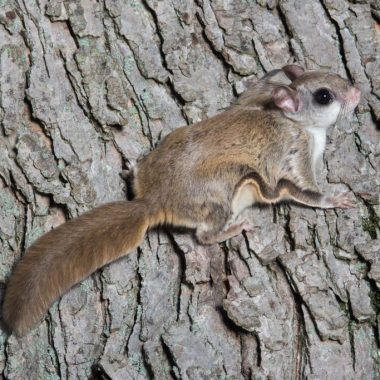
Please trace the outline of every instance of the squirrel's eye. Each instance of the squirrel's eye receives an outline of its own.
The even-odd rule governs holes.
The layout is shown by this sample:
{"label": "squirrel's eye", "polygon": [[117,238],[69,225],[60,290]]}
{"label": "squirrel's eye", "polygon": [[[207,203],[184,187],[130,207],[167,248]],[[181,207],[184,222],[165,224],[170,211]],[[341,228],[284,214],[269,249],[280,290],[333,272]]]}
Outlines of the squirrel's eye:
{"label": "squirrel's eye", "polygon": [[321,105],[327,105],[331,103],[334,99],[334,94],[329,90],[325,88],[320,88],[322,89],[318,89],[314,94],[314,98],[317,103]]}

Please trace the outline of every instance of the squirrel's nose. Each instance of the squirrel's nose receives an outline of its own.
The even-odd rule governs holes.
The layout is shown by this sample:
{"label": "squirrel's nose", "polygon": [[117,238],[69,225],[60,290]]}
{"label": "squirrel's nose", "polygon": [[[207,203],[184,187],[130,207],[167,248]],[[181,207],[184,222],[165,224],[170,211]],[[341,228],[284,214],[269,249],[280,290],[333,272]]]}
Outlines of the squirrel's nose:
{"label": "squirrel's nose", "polygon": [[352,104],[356,106],[359,102],[360,101],[361,91],[357,87],[351,86],[353,87],[350,87],[346,94],[345,99],[347,101]]}

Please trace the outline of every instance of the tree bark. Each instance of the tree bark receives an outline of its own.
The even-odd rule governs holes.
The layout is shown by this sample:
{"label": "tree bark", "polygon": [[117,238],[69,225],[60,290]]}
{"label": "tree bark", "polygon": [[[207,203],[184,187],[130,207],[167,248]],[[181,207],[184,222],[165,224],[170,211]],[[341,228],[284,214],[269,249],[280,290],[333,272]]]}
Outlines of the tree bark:
{"label": "tree bark", "polygon": [[379,237],[380,109],[380,4],[376,1],[322,0],[318,1],[168,0],[50,0],[0,0],[0,234],[2,295],[14,263],[37,237],[66,220],[107,201],[125,199],[127,186],[120,174],[128,163],[147,153],[175,128],[210,117],[229,105],[250,81],[293,60],[311,69],[328,69],[354,80],[363,90],[362,102],[352,124],[344,123],[330,129],[328,146],[320,172],[320,185],[327,193],[347,189],[355,193],[359,206],[351,210],[317,210],[284,205],[272,208],[253,208],[247,213],[256,226],[255,231],[210,247],[199,247],[189,233],[158,230],[149,233],[141,247],[127,257],[104,268],[73,288],[52,306],[44,322],[22,339],[0,330],[0,370],[4,379],[329,379],[379,379],[380,241]]}

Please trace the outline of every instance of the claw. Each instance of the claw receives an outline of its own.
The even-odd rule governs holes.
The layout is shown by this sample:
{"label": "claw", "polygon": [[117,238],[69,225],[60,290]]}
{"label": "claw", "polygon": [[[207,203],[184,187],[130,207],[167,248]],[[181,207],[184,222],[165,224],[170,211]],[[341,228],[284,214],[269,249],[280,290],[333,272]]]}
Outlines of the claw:
{"label": "claw", "polygon": [[333,197],[331,197],[331,201],[334,207],[339,208],[347,209],[356,207],[356,203],[351,194],[347,192],[345,193],[341,193]]}
{"label": "claw", "polygon": [[125,169],[122,170],[120,174],[120,175],[124,180],[128,180],[132,173],[133,173],[134,169],[134,164],[128,161],[125,164]]}
{"label": "claw", "polygon": [[252,232],[254,230],[254,226],[249,220],[245,219],[240,225],[241,225],[242,232],[244,230],[246,232]]}

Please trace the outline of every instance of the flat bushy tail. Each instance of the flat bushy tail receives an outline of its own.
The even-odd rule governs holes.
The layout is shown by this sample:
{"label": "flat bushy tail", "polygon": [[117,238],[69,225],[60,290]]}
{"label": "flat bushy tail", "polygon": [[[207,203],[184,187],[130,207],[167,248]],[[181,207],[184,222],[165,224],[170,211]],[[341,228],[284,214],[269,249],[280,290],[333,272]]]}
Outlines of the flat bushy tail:
{"label": "flat bushy tail", "polygon": [[87,277],[97,269],[125,255],[136,248],[142,240],[148,228],[159,223],[151,205],[147,201],[141,200],[118,202],[106,204],[64,224],[42,236],[30,247],[17,265],[7,286],[3,307],[3,319],[7,326],[18,335],[24,334],[39,322],[50,306],[56,299],[75,284]]}

